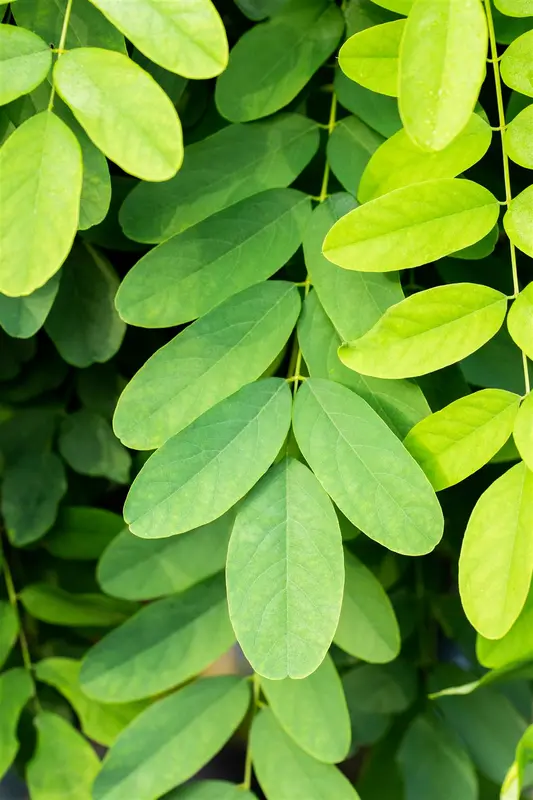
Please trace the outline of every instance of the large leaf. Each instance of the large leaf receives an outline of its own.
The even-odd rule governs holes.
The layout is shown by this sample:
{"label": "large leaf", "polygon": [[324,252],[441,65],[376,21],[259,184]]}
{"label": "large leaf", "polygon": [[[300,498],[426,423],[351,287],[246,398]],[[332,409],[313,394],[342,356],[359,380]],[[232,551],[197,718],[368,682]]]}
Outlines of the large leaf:
{"label": "large leaf", "polygon": [[223,116],[233,122],[249,121],[272,114],[287,105],[306,85],[314,73],[332,53],[338,44],[344,28],[344,22],[339,9],[327,0],[292,0],[271,20],[246,32],[232,50],[226,71],[218,78],[215,96],[218,109]]}
{"label": "large leaf", "polygon": [[507,127],[505,133],[505,149],[508,156],[516,163],[526,168],[533,169],[533,149],[531,144],[531,140],[533,131],[533,105],[529,105],[514,117]]}
{"label": "large leaf", "polygon": [[459,399],[418,423],[407,435],[404,444],[421,466],[434,487],[438,491],[460,482],[489,462],[503,446],[511,435],[521,398],[513,393],[497,389],[485,389]]}
{"label": "large leaf", "polygon": [[52,54],[48,45],[38,36],[29,30],[11,25],[0,25],[0,104],[4,105],[25,94],[30,92],[44,81],[51,67],[52,61]]}
{"label": "large leaf", "polygon": [[332,641],[338,623],[344,585],[344,570],[341,534],[333,505],[310,470],[295,459],[287,459],[268,472],[239,507],[229,546],[226,569],[230,617],[240,645],[256,672],[270,679],[303,678],[314,672],[322,662]]}
{"label": "large leaf", "polygon": [[0,603],[0,670],[10,653],[18,637],[19,629],[19,623],[18,616],[14,607],[9,602],[1,600]]}
{"label": "large leaf", "polygon": [[322,798],[335,798],[335,800],[359,800],[359,795],[340,771],[332,765],[319,762],[298,747],[279,725],[270,709],[266,708],[259,713],[253,721],[250,744],[254,767],[259,784],[270,800],[322,800]]}
{"label": "large leaf", "polygon": [[124,624],[107,635],[89,651],[83,662],[80,680],[83,691],[90,697],[103,702],[128,702],[161,693],[195,676],[225,653],[233,644],[234,638],[228,615],[223,574],[219,574],[192,587],[185,592],[153,603],[145,607]]}
{"label": "large leaf", "polygon": [[514,440],[519,453],[529,469],[533,471],[533,394],[529,393],[526,397],[521,405],[516,418],[513,433]]}
{"label": "large leaf", "polygon": [[114,539],[124,527],[122,519],[119,515],[107,510],[95,507],[67,506],[61,509],[54,525],[43,542],[44,547],[55,556],[62,559],[90,561],[98,559],[110,541]]}
{"label": "large leaf", "polygon": [[495,197],[485,188],[471,181],[453,178],[428,181],[403,187],[373,200],[348,213],[333,225],[324,242],[324,253],[328,259],[342,267],[367,272],[384,272],[416,267],[443,257],[477,242],[492,230],[499,216],[499,206]]}
{"label": "large leaf", "polygon": [[485,667],[496,670],[511,665],[533,660],[533,594],[530,589],[528,597],[524,606],[514,624],[504,636],[498,639],[488,639],[478,634],[476,646],[476,652],[479,662]]}
{"label": "large leaf", "polygon": [[533,53],[533,29],[521,35],[510,44],[503,55],[500,64],[501,74],[504,81],[508,86],[516,91],[529,97],[533,97],[533,80],[531,75],[530,66]]}
{"label": "large leaf", "polygon": [[339,63],[342,70],[350,79],[375,92],[395,97],[398,93],[398,57],[400,45],[405,26],[405,20],[395,20],[381,25],[368,28],[350,37],[341,48],[339,55]]}
{"label": "large leaf", "polygon": [[[327,149],[327,157],[334,174],[346,190],[353,195],[357,194],[361,178],[372,155],[383,142],[383,137],[369,127],[356,116],[349,116],[338,122],[328,140]],[[345,209],[350,211],[356,204],[352,204]]]}
{"label": "large leaf", "polygon": [[28,673],[22,668],[16,668],[3,673],[0,677],[0,780],[4,776],[11,765],[19,749],[19,742],[17,738],[17,729],[20,715],[25,705],[35,692],[32,680]]}
{"label": "large leaf", "polygon": [[152,449],[162,444],[219,402],[262,375],[282,349],[294,327],[300,308],[299,294],[292,282],[268,281],[251,287],[228,299],[180,333],[151,357],[127,386],[118,403],[114,419],[114,428],[117,435],[127,446],[137,449]]}
{"label": "large leaf", "polygon": [[485,76],[488,41],[487,22],[481,0],[417,0],[408,16],[401,48],[399,86],[399,108],[407,133],[421,147],[428,150],[443,150],[465,128],[473,111]]}
{"label": "large leaf", "polygon": [[354,556],[349,551],[345,551],[345,571],[346,575],[343,602],[339,623],[334,639],[336,645],[351,655],[362,660],[374,663],[385,663],[393,660],[398,656],[401,644],[399,627],[392,604],[381,584],[371,571]]}
{"label": "large leaf", "polygon": [[122,282],[116,300],[119,313],[128,323],[145,327],[167,327],[189,321],[201,316],[223,301],[246,288],[269,278],[286,263],[300,245],[311,211],[310,200],[305,194],[288,189],[272,189],[241,201],[176,235],[153,250],[138,262]]}
{"label": "large leaf", "polygon": [[229,538],[234,517],[231,511],[209,524],[174,538],[146,540],[136,537],[127,530],[118,535],[105,551],[98,565],[97,576],[100,586],[109,595],[131,600],[146,600],[184,591],[191,586],[224,569]]}
{"label": "large leaf", "polygon": [[344,760],[347,756],[350,744],[350,720],[341,681],[331,658],[328,654],[316,671],[303,680],[295,680],[288,678],[274,681],[266,679],[261,679],[261,687],[276,718],[285,731],[304,751],[318,760],[329,763],[336,763]]}
{"label": "large leaf", "polygon": [[45,583],[35,583],[25,586],[20,593],[20,601],[26,610],[35,618],[51,624],[66,626],[83,626],[106,627],[121,624],[137,606],[126,602],[107,597],[102,594],[91,594],[71,593],[57,586]]}
{"label": "large leaf", "polygon": [[[162,181],[173,178],[184,160],[180,122],[172,102],[152,77],[126,56],[116,52],[95,48],[78,48],[64,54],[56,63],[54,70],[54,83],[60,96],[65,101],[89,136],[105,155],[127,172],[145,180]],[[142,96],[142,103],[137,102]]]}
{"label": "large leaf", "polygon": [[190,778],[218,752],[234,732],[247,710],[250,696],[248,685],[238,678],[228,676],[200,680],[155,703],[138,717],[120,736],[107,755],[93,788],[92,800],[119,800],[124,797],[139,800],[151,800]]}
{"label": "large leaf", "polygon": [[338,352],[341,359],[349,368],[375,377],[388,378],[406,378],[430,373],[459,361],[477,350],[497,333],[503,323],[507,308],[507,298],[503,293],[480,284],[461,283],[435,287],[412,295],[388,310],[370,331],[359,339],[342,346]]}
{"label": "large leaf", "polygon": [[501,638],[507,633],[517,618],[526,600],[533,572],[533,546],[530,535],[533,524],[533,474],[521,463],[513,467],[487,489],[476,504],[465,533],[459,565],[459,586],[464,610],[471,623],[482,635],[492,639]]}
{"label": "large leaf", "polygon": [[372,156],[361,178],[357,195],[361,202],[372,200],[398,188],[429,180],[453,178],[472,166],[482,158],[491,143],[492,132],[487,122],[479,114],[472,114],[464,130],[445,148],[436,152],[430,152],[420,149],[409,137],[403,128],[382,144]]}
{"label": "large leaf", "polygon": [[70,415],[66,416],[61,425],[58,444],[61,454],[70,467],[80,474],[106,478],[123,484],[128,483],[131,464],[131,458],[128,452],[118,440],[107,420],[95,412],[83,409]]}
{"label": "large leaf", "polygon": [[187,3],[169,3],[164,0],[135,0],[126,4],[112,0],[90,0],[141,52],[153,61],[170,71],[195,79],[210,78],[219,74],[227,65],[228,47],[224,26],[216,9],[210,0],[193,0]]}
{"label": "large leaf", "polygon": [[408,555],[420,555],[430,552],[441,539],[443,528],[442,512],[431,486],[418,465],[382,420],[363,399],[344,387],[329,381],[312,378],[307,380],[297,394],[294,411],[294,431],[301,451],[325,489],[348,519],[370,537],[394,551]]}
{"label": "large leaf", "polygon": [[0,270],[0,291],[10,296],[28,295],[46,283],[58,270],[69,253],[78,225],[79,209],[82,181],[82,160],[80,147],[75,137],[66,125],[50,111],[45,111],[30,118],[14,131],[0,149],[0,173],[2,177],[0,192],[1,215],[0,222],[0,247],[2,251]]}
{"label": "large leaf", "polygon": [[187,147],[183,169],[173,180],[160,185],[141,183],[126,199],[120,213],[120,220],[127,237],[142,242],[161,242],[240,200],[267,189],[288,186],[304,168],[316,152],[319,144],[319,133],[316,124],[298,114],[284,114],[269,121],[248,126],[242,125],[229,126],[199,142]]}
{"label": "large leaf", "polygon": [[[76,0],[71,10],[65,46],[69,49],[88,46],[99,47],[126,52],[124,39],[114,26],[106,20],[98,10],[87,0]],[[17,0],[17,6],[13,8],[13,14],[18,25],[31,29],[53,47],[59,46],[68,0]]]}
{"label": "large leaf", "polygon": [[508,210],[505,215],[503,221],[506,233],[513,244],[529,256],[533,258],[533,186],[529,186],[519,194],[512,200]]}
{"label": "large leaf", "polygon": [[0,295],[0,325],[9,336],[26,339],[34,335],[43,325],[55,300],[58,290],[60,273],[56,273],[40,288],[28,295],[19,297],[10,297],[6,295]]}

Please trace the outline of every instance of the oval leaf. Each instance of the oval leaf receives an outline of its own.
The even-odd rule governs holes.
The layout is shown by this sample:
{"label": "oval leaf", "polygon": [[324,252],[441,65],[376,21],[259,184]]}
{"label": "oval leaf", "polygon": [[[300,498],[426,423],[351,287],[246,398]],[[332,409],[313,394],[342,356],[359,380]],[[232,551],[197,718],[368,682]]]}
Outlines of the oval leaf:
{"label": "oval leaf", "polygon": [[515,423],[513,435],[516,446],[521,456],[528,468],[533,471],[533,395],[530,393],[524,400],[518,412]]}
{"label": "oval leaf", "polygon": [[16,27],[12,25],[2,24],[0,28],[0,105],[4,105],[25,94],[29,93],[45,80],[52,63],[52,54],[49,46],[38,36],[34,33],[21,27]]}
{"label": "oval leaf", "polygon": [[531,282],[517,296],[512,305],[508,315],[507,324],[510,335],[519,348],[531,359],[533,359],[533,282]]}
{"label": "oval leaf", "polygon": [[530,67],[533,56],[533,29],[517,37],[505,51],[502,57],[500,64],[501,75],[505,83],[512,89],[520,93],[529,97],[533,97],[533,78]]}
{"label": "oval leaf", "polygon": [[375,92],[395,97],[398,93],[398,59],[400,44],[405,28],[405,20],[397,20],[368,28],[350,37],[344,44],[339,53],[339,64],[344,73],[352,80]]}

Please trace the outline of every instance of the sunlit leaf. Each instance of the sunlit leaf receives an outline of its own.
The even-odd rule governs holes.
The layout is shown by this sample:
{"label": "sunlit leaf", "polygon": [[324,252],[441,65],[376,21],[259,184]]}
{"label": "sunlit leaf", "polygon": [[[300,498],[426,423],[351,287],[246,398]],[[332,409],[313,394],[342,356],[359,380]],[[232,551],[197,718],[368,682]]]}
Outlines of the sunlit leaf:
{"label": "sunlit leaf", "polygon": [[375,92],[395,97],[398,93],[398,56],[405,25],[405,20],[397,20],[369,28],[356,34],[348,39],[340,50],[339,57],[339,64],[344,73],[352,80]]}

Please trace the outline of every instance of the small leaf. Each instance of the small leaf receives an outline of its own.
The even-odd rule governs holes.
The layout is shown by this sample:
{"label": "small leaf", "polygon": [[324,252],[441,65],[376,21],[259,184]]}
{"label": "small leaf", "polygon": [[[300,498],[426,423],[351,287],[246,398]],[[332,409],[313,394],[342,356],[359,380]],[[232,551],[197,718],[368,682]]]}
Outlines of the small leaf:
{"label": "small leaf", "polygon": [[334,639],[335,644],[347,653],[362,660],[374,663],[386,663],[398,657],[401,643],[399,626],[391,603],[384,589],[373,573],[352,554],[345,550],[345,568],[346,576],[343,603],[338,627]]}
{"label": "small leaf", "polygon": [[436,151],[444,149],[466,126],[475,106],[485,76],[488,41],[487,23],[481,0],[417,0],[408,16],[401,48],[399,76],[399,101],[400,113],[408,135],[423,149]]}
{"label": "small leaf", "polygon": [[[58,92],[97,147],[109,158],[127,172],[145,180],[164,181],[174,176],[180,167],[183,159],[183,148],[180,122],[172,102],[150,75],[127,57],[117,52],[94,48],[77,48],[64,54],[56,63],[54,70],[54,83]],[[137,102],[142,96],[142,103]]]}
{"label": "small leaf", "polygon": [[507,307],[507,297],[502,293],[484,285],[463,283],[435,287],[412,295],[389,309],[369,332],[359,339],[341,346],[339,356],[348,367],[362,373],[383,378],[406,378],[430,373],[459,361],[477,350],[497,333],[504,320]]}
{"label": "small leaf", "polygon": [[533,79],[531,75],[530,66],[533,55],[533,31],[530,30],[524,33],[514,40],[505,51],[500,62],[500,69],[503,80],[510,88],[520,93],[529,97],[533,97]]}
{"label": "small leaf", "polygon": [[[348,192],[352,195],[357,194],[361,178],[372,155],[383,142],[383,137],[377,133],[355,116],[349,116],[338,122],[328,140],[327,149],[327,157],[334,175]],[[345,210],[351,210],[356,204],[352,204]],[[323,205],[317,207],[316,211]]]}
{"label": "small leaf", "polygon": [[342,47],[339,53],[339,63],[342,70],[350,79],[375,92],[395,97],[398,93],[398,59],[400,44],[405,29],[405,20],[397,20],[380,25],[374,26],[355,34],[348,39]]}
{"label": "small leaf", "polygon": [[13,606],[6,601],[0,601],[0,670],[4,664],[18,638],[19,626],[18,616]]}
{"label": "small leaf", "polygon": [[[107,21],[89,0],[76,0],[71,10],[65,46],[68,49],[88,46],[101,47],[126,53],[126,46],[122,36],[111,23]],[[53,47],[59,47],[61,33],[67,6],[67,0],[17,0],[17,5],[13,7],[13,12],[17,25],[21,25],[34,31]]]}
{"label": "small leaf", "polygon": [[515,443],[521,457],[528,468],[533,471],[533,396],[530,392],[526,397],[519,408],[514,427],[513,436]]}
{"label": "small leaf", "polygon": [[221,573],[192,587],[183,593],[154,602],[142,609],[124,624],[107,635],[90,650],[83,661],[80,679],[83,691],[90,697],[103,702],[124,703],[158,694],[190,679],[212,664],[233,645],[234,637],[228,615],[224,579]]}
{"label": "small leaf", "polygon": [[34,688],[32,680],[27,671],[22,668],[14,668],[0,675],[0,780],[4,776],[14,760],[19,748],[19,742],[17,736],[17,729],[20,715],[24,707],[34,693]]}
{"label": "small leaf", "polygon": [[421,466],[436,491],[446,488],[460,482],[489,462],[504,445],[512,432],[520,401],[519,395],[499,389],[485,389],[463,397],[421,421],[409,432],[404,442],[405,446]]}
{"label": "small leaf", "polygon": [[131,456],[115,436],[110,425],[107,420],[97,413],[82,409],[65,417],[61,425],[58,446],[61,454],[70,467],[80,474],[106,478],[123,484],[128,483],[131,465]]}
{"label": "small leaf", "polygon": [[531,359],[533,359],[533,282],[528,284],[518,295],[514,301],[509,312],[507,323],[509,332],[514,341],[523,352]]}
{"label": "small leaf", "polygon": [[511,665],[533,660],[533,595],[530,589],[525,605],[513,625],[505,635],[498,639],[488,639],[478,634],[476,645],[476,654],[479,661],[483,666],[492,669],[498,669],[507,667]]}
{"label": "small leaf", "polygon": [[29,30],[11,25],[2,25],[0,27],[0,105],[4,105],[25,94],[29,93],[45,80],[52,64],[52,53],[46,42]]}
{"label": "small leaf", "polygon": [[404,187],[377,198],[348,213],[337,222],[326,236],[323,247],[324,255],[332,262],[342,267],[367,272],[383,272],[416,267],[443,257],[457,250],[475,243],[491,231],[498,219],[499,207],[497,200],[487,189],[471,181],[454,178],[429,181]]}
{"label": "small leaf", "polygon": [[508,210],[504,215],[503,222],[506,233],[513,244],[529,256],[533,258],[533,186],[529,186],[515,197],[512,200]]}
{"label": "small leaf", "polygon": [[36,583],[27,586],[20,592],[19,597],[24,608],[35,618],[51,624],[69,626],[86,626],[105,627],[120,624],[136,609],[135,605],[125,602],[109,598],[102,594],[81,594],[68,592],[56,586],[44,583]]}
{"label": "small leaf", "polygon": [[256,672],[273,680],[287,678],[304,678],[314,672],[322,662],[332,641],[339,620],[344,582],[344,570],[341,534],[333,506],[311,471],[295,459],[286,459],[268,472],[239,507],[229,545],[226,571],[230,617],[239,643]]}
{"label": "small leaf", "polygon": [[119,515],[101,508],[77,506],[68,506],[61,509],[54,525],[42,543],[45,548],[56,557],[69,560],[94,560],[98,559],[110,541],[114,539],[124,527],[122,519]]}
{"label": "small leaf", "polygon": [[533,148],[531,144],[533,133],[533,105],[529,105],[513,118],[505,130],[505,150],[508,156],[516,163],[526,168],[533,169]]}
{"label": "small leaf", "polygon": [[151,800],[189,779],[217,753],[232,735],[244,716],[249,704],[250,695],[247,683],[232,676],[226,676],[200,680],[156,702],[134,720],[120,736],[107,755],[93,787],[92,800],[114,800],[120,798],[134,798],[138,800]]}
{"label": "small leaf", "polygon": [[325,489],[348,519],[371,538],[394,551],[408,555],[418,555],[431,552],[442,536],[443,522],[441,509],[432,488],[418,465],[386,425],[364,400],[349,390],[332,382],[313,378],[306,381],[297,394],[294,410],[294,432],[302,453]]}
{"label": "small leaf", "polygon": [[459,585],[463,607],[468,618],[477,631],[487,638],[502,638],[513,625],[525,603],[533,572],[533,548],[530,534],[533,524],[533,474],[521,463],[510,469],[487,489],[476,504],[466,530],[459,563]]}
{"label": "small leaf", "polygon": [[10,297],[6,295],[0,295],[0,324],[9,336],[26,339],[34,335],[43,325],[55,300],[58,290],[60,273],[56,273],[40,288],[28,295],[20,297]]}

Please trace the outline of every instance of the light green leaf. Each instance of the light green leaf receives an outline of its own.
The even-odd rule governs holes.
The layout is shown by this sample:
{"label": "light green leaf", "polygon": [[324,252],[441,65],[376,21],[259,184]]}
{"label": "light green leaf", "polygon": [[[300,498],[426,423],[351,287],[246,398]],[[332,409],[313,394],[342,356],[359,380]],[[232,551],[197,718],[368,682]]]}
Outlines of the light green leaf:
{"label": "light green leaf", "polygon": [[90,650],[83,661],[80,679],[83,691],[90,697],[100,701],[124,703],[158,694],[190,679],[212,664],[233,645],[234,637],[228,615],[224,577],[222,573],[190,587],[186,592],[157,601],[146,606],[124,624],[107,635]]}
{"label": "light green leaf", "polygon": [[[101,14],[88,0],[76,0],[71,11],[65,46],[69,49],[88,46],[99,47],[126,52],[125,42],[121,34]],[[39,35],[51,46],[58,48],[68,0],[17,0],[12,9],[17,24],[30,29]]]}
{"label": "light green leaf", "polygon": [[533,258],[533,186],[529,186],[513,199],[508,210],[504,215],[503,222],[506,233],[513,244],[529,256]]}
{"label": "light green leaf", "polygon": [[472,114],[464,130],[445,148],[436,152],[423,151],[411,140],[403,128],[382,144],[372,156],[361,178],[357,195],[360,201],[364,203],[399,188],[429,180],[453,178],[468,169],[480,160],[488,149],[491,142],[492,132],[486,121],[477,114]]}
{"label": "light green leaf", "polygon": [[525,605],[511,628],[504,636],[498,639],[488,639],[478,634],[476,645],[476,652],[479,662],[485,667],[492,669],[504,668],[519,663],[533,660],[533,594],[530,589]]}
{"label": "light green leaf", "polygon": [[[298,114],[284,114],[269,121],[252,125],[239,125],[229,126],[199,142],[189,145],[186,150],[183,168],[175,178],[162,184],[142,183],[128,195],[120,212],[120,221],[126,235],[132,240],[151,243],[163,241],[238,201],[267,189],[289,186],[311,159],[319,146],[319,133],[316,124]],[[145,208],[150,208],[151,212],[148,216]]]}
{"label": "light green leaf", "polygon": [[19,742],[17,738],[17,729],[20,715],[25,705],[34,693],[34,687],[31,678],[26,670],[22,668],[14,668],[0,675],[0,779],[4,776],[11,765],[19,749]]}
{"label": "light green leaf", "polygon": [[37,583],[26,586],[20,593],[19,597],[24,608],[35,618],[51,624],[69,626],[90,626],[107,627],[122,623],[137,607],[133,604],[107,597],[102,594],[76,594],[68,592],[56,586],[44,583]]}
{"label": "light green leaf", "polygon": [[[353,195],[357,194],[361,178],[372,155],[383,142],[383,137],[369,127],[356,116],[349,116],[339,121],[328,139],[327,150],[328,161],[334,174],[346,190]],[[351,210],[356,205],[352,204],[347,210]]]}
{"label": "light green leaf", "polygon": [[526,397],[519,408],[515,423],[513,434],[514,440],[517,448],[528,469],[533,470],[533,396],[530,392]]}
{"label": "light green leaf", "polygon": [[0,203],[3,210],[0,221],[0,246],[2,250],[2,262],[0,268],[0,291],[10,296],[28,295],[45,284],[58,270],[69,253],[77,229],[82,181],[82,161],[80,147],[75,137],[66,125],[50,111],[45,111],[30,118],[14,131],[0,149],[0,173],[2,177],[0,192]]}
{"label": "light green leaf", "polygon": [[497,389],[485,389],[463,397],[421,421],[409,432],[404,442],[405,446],[421,466],[436,491],[446,488],[460,482],[489,462],[503,446],[511,435],[521,398],[513,393]]}
{"label": "light green leaf", "polygon": [[334,79],[334,88],[339,103],[384,137],[387,138],[397,132],[402,126],[398,110],[398,106],[396,98],[374,93],[370,90],[350,80],[339,68],[336,72]]}
{"label": "light green leaf", "polygon": [[495,5],[501,13],[513,17],[524,17],[533,16],[533,4],[532,0],[495,0]]}
{"label": "light green leaf", "polygon": [[232,735],[244,716],[249,705],[250,693],[247,683],[232,676],[226,676],[200,680],[155,703],[140,715],[120,736],[107,755],[93,788],[92,800],[151,800],[189,779],[217,753]]}
{"label": "light green leaf", "polygon": [[54,557],[70,560],[94,560],[98,559],[106,547],[120,532],[124,526],[122,519],[119,515],[101,508],[77,506],[68,506],[62,508],[53,527],[44,540],[43,545]]}
{"label": "light green leaf", "polygon": [[417,717],[411,723],[402,741],[397,757],[403,777],[407,800],[423,800],[429,796],[434,800],[449,800],[454,797],[463,800],[478,800],[478,783],[474,766],[460,741],[447,727],[442,721],[432,714],[425,714]]}
{"label": "light green leaf", "polygon": [[417,681],[416,670],[408,663],[397,660],[387,665],[367,665],[357,666],[345,674],[343,680],[346,695],[359,711],[368,714],[399,714],[405,711],[414,703],[417,693]]}
{"label": "light green leaf", "polygon": [[31,31],[3,23],[0,27],[0,105],[4,105],[25,94],[29,93],[45,80],[52,64],[52,54],[50,48],[41,38]]}
{"label": "light green leaf", "polygon": [[492,230],[498,218],[499,208],[497,200],[487,189],[471,181],[451,178],[429,181],[400,188],[373,200],[348,213],[337,222],[326,236],[323,247],[324,254],[330,261],[344,268],[368,272],[383,272],[416,267],[443,257],[457,250],[475,243]]}
{"label": "light green leaf", "polygon": [[474,110],[485,75],[488,43],[487,21],[481,0],[417,0],[408,17],[402,42],[399,72],[399,109],[405,128],[410,138],[424,149],[436,151],[444,149],[464,130]]}
{"label": "light green leaf", "polygon": [[14,546],[21,547],[39,539],[50,529],[56,519],[58,504],[68,488],[63,466],[59,458],[54,453],[44,452],[25,455],[6,468],[3,478],[1,508],[8,536]]}
{"label": "light green leaf", "polygon": [[389,309],[370,331],[359,339],[341,346],[339,353],[341,360],[351,369],[380,378],[405,378],[430,373],[459,361],[477,350],[497,333],[504,320],[507,307],[507,298],[503,293],[480,284],[461,283],[435,287],[412,295]]}
{"label": "light green leaf", "polygon": [[100,762],[91,745],[59,715],[46,711],[40,711],[36,716],[34,722],[37,729],[37,748],[27,767],[27,782],[32,800],[58,800],[58,798],[76,798],[76,800],[92,800],[91,787],[100,767]]}
{"label": "light green leaf", "polygon": [[217,80],[215,96],[217,107],[220,113],[232,122],[245,122],[269,115],[281,109],[291,102],[306,85],[313,75],[334,51],[343,33],[344,21],[339,8],[325,0],[291,0],[270,21],[254,27],[243,35],[231,51],[227,69]]}
{"label": "light green leaf", "polygon": [[131,457],[127,450],[123,447],[114,434],[110,425],[106,419],[97,413],[83,409],[70,415],[66,416],[61,425],[58,446],[61,454],[70,467],[80,474],[106,478],[124,484],[128,483],[131,465]]}
{"label": "light green leaf", "polygon": [[7,601],[0,601],[0,669],[1,669],[14,645],[17,640],[19,629],[19,623],[16,611]]}
{"label": "light green leaf", "polygon": [[350,79],[375,92],[395,97],[398,93],[398,59],[400,44],[404,31],[406,21],[402,19],[368,28],[350,37],[341,48],[339,55],[339,63],[342,70]]}
{"label": "light green leaf", "polygon": [[510,469],[487,489],[476,504],[466,530],[459,563],[459,585],[463,607],[468,618],[477,631],[487,638],[495,639],[503,637],[512,627],[525,603],[533,572],[533,546],[530,535],[533,524],[533,474],[521,463]]}
{"label": "light green leaf", "polygon": [[152,449],[161,445],[219,402],[262,375],[282,349],[293,330],[300,308],[300,297],[293,283],[278,281],[268,281],[251,287],[229,298],[183,331],[151,357],[130,382],[119,399],[114,419],[114,428],[117,435],[127,446],[137,449]]}
{"label": "light green leaf", "polygon": [[505,150],[508,156],[516,163],[526,168],[533,169],[533,149],[532,145],[533,129],[533,104],[523,109],[508,125],[505,132]]}
{"label": "light green leaf", "polygon": [[126,4],[112,0],[91,0],[96,7],[142,52],[151,60],[169,70],[189,78],[198,79],[212,78],[220,73],[226,66],[228,58],[228,46],[224,26],[216,9],[210,0],[193,0],[187,3],[169,3],[164,0],[135,0]]}
{"label": "light green leaf", "polygon": [[323,660],[331,643],[339,620],[344,584],[344,570],[341,534],[333,505],[312,473],[301,463],[293,459],[286,459],[268,472],[239,507],[229,544],[226,572],[230,617],[239,643],[256,672],[268,679],[305,678],[316,670]]}
{"label": "light green leaf", "polygon": [[195,584],[224,569],[229,538],[235,515],[231,511],[209,524],[178,536],[165,539],[147,540],[140,539],[126,530],[116,537],[106,550],[98,564],[97,576],[100,586],[109,595],[131,600],[146,600],[184,591]]}
{"label": "light green leaf", "polygon": [[180,788],[166,796],[164,800],[256,800],[256,796],[244,789],[239,785],[231,784],[224,781],[196,781],[188,785]]}
{"label": "light green leaf", "polygon": [[431,552],[442,536],[443,524],[442,512],[431,486],[418,465],[386,425],[363,399],[344,387],[329,381],[312,378],[307,380],[297,394],[294,411],[294,432],[303,455],[330,496],[349,520],[371,538],[392,550],[407,555],[418,555]]}
{"label": "light green leaf", "polygon": [[35,665],[35,672],[37,680],[48,684],[56,688],[71,704],[79,718],[82,731],[88,738],[105,746],[111,746],[119,734],[144,708],[144,704],[101,704],[88,698],[81,689],[79,682],[80,662],[69,658],[56,657],[42,660]]}
{"label": "light green leaf", "polygon": [[[109,158],[127,172],[145,180],[162,181],[172,178],[180,168],[183,158],[181,126],[172,102],[152,77],[126,56],[116,52],[95,48],[78,48],[64,54],[56,63],[54,70],[54,83],[59,94],[97,147]],[[142,96],[142,103],[137,102]]]}
{"label": "light green leaf", "polygon": [[359,795],[342,773],[332,765],[319,762],[298,747],[279,725],[270,709],[265,708],[255,718],[252,725],[250,745],[255,772],[261,787],[270,800],[321,800],[321,798],[335,798],[335,800],[359,800]]}
{"label": "light green leaf", "polygon": [[60,273],[56,273],[44,285],[27,296],[19,297],[10,297],[6,295],[0,295],[0,325],[9,336],[26,339],[34,335],[43,325],[55,300],[58,290]]}
{"label": "light green leaf", "polygon": [[345,588],[342,609],[338,627],[334,639],[335,644],[354,657],[373,663],[386,663],[398,657],[401,643],[399,626],[391,603],[381,584],[369,569],[346,549],[345,554]]}
{"label": "light green leaf", "polygon": [[350,745],[350,720],[341,681],[331,657],[328,654],[316,671],[303,680],[294,680],[290,678],[283,680],[261,680],[261,687],[278,722],[284,730],[302,750],[319,761],[334,763],[342,761],[347,757]]}
{"label": "light green leaf", "polygon": [[531,359],[533,359],[533,282],[530,282],[518,295],[512,305],[508,315],[507,324],[510,335],[519,348]]}
{"label": "light green leaf", "polygon": [[501,75],[505,83],[512,89],[529,97],[533,97],[533,79],[530,68],[531,62],[533,55],[533,29],[524,33],[514,40],[506,50],[503,55],[500,64]]}
{"label": "light green leaf", "polygon": [[156,328],[176,325],[201,316],[226,299],[248,287],[267,279],[284,266],[300,245],[312,209],[308,196],[291,189],[271,189],[241,201],[176,235],[150,252],[129,271],[117,294],[116,305],[121,317],[130,324]]}

